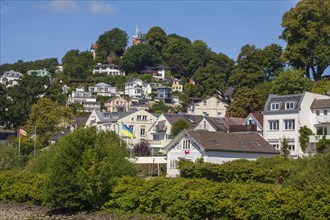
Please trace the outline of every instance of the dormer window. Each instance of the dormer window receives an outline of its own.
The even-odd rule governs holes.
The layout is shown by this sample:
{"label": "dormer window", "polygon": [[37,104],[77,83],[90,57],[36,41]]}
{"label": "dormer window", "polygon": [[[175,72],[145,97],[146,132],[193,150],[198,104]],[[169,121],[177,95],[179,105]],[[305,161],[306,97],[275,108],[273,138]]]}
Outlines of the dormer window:
{"label": "dormer window", "polygon": [[285,105],[285,109],[294,109],[294,103],[292,102],[286,102]]}
{"label": "dormer window", "polygon": [[279,110],[280,104],[278,103],[271,103],[271,110]]}

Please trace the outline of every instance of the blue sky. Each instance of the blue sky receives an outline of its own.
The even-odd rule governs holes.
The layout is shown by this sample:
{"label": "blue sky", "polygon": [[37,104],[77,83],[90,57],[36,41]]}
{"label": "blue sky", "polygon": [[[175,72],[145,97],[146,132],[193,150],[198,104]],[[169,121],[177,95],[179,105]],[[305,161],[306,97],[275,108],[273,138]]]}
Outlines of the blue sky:
{"label": "blue sky", "polygon": [[251,44],[261,48],[276,42],[285,48],[285,42],[278,38],[282,31],[281,20],[284,13],[296,5],[297,1],[284,0],[262,1],[234,0],[220,1],[134,1],[81,1],[71,0],[49,1],[22,1],[14,0],[10,1],[0,0],[1,5],[0,34],[0,64],[17,62],[17,60],[30,61],[47,58],[58,58],[59,63],[66,52],[72,49],[78,49],[82,51],[88,50],[91,44],[97,40],[100,35],[107,31],[117,27],[127,32],[130,46],[137,24],[145,34],[152,26],[159,26],[168,34],[175,33],[193,40],[203,40],[214,52],[227,54],[230,58],[236,59],[242,46],[246,44]]}

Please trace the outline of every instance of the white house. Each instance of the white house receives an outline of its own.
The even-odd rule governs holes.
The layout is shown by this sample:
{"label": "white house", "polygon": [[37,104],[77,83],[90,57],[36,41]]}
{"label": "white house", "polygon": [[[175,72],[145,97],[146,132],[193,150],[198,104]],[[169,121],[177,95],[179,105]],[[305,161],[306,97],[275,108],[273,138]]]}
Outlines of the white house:
{"label": "white house", "polygon": [[155,79],[157,80],[161,80],[165,79],[165,76],[166,72],[171,70],[171,68],[163,65],[159,65],[161,66],[153,67],[146,67],[146,70],[143,72],[147,74],[152,74]]}
{"label": "white house", "polygon": [[312,124],[314,124],[314,128],[311,128],[313,132],[316,135],[311,135],[309,138],[309,143],[310,145],[308,150],[311,152],[315,151],[316,147],[316,143],[322,138],[325,137],[326,139],[330,139],[330,97],[326,98],[328,99],[315,99],[310,107],[310,108],[312,112]]}
{"label": "white house", "polygon": [[147,96],[151,93],[151,87],[149,83],[145,82],[138,78],[130,78],[125,84],[125,94],[132,98],[143,98]]}
{"label": "white house", "polygon": [[172,177],[180,175],[180,172],[177,167],[177,163],[179,159],[184,159],[196,162],[196,160],[201,159],[205,162],[220,164],[229,161],[240,159],[254,160],[261,157],[268,158],[279,154],[279,152],[274,148],[258,134],[225,133],[219,132],[212,132],[204,130],[184,130],[171,141],[164,149],[167,153],[167,176]]}
{"label": "white house", "polygon": [[85,92],[83,87],[77,87],[68,98],[67,103],[67,105],[71,105],[75,103],[81,104],[84,108],[84,111],[87,112],[92,112],[93,109],[100,110],[101,106],[100,102],[96,101],[96,97],[91,94],[91,92]]}
{"label": "white house", "polygon": [[39,77],[45,77],[45,76],[49,78],[51,78],[51,73],[45,68],[43,69],[31,70],[27,71],[27,75],[33,75]]}
{"label": "white house", "polygon": [[105,96],[116,96],[116,87],[112,87],[111,85],[104,83],[99,83],[94,86],[89,86],[89,92],[94,93],[96,93],[96,95]]}
{"label": "white house", "polygon": [[212,96],[196,103],[193,103],[189,106],[188,111],[189,114],[200,115],[208,116],[213,117],[225,117],[226,113],[226,107],[229,105],[227,104],[216,97]]}
{"label": "white house", "polygon": [[0,79],[0,83],[6,85],[8,87],[18,84],[18,82],[17,81],[24,75],[19,72],[15,72],[17,71],[9,70],[11,71],[6,71],[1,75]]}
{"label": "white house", "polygon": [[100,64],[99,62],[99,64],[95,66],[93,70],[93,74],[100,73],[106,73],[107,75],[116,76],[125,76],[125,71],[121,68],[123,67],[113,64]]}
{"label": "white house", "polygon": [[301,94],[284,95],[278,96],[273,94],[269,95],[269,96],[265,105],[263,113],[264,117],[263,122],[263,136],[271,145],[277,149],[281,149],[281,140],[286,139],[288,142],[288,146],[291,157],[299,157],[305,154],[302,150],[300,146],[299,139],[299,129],[304,126],[306,126],[314,131],[316,130],[315,123],[312,116],[313,115],[311,107],[314,99],[322,99],[329,100],[330,98],[329,96],[312,93],[308,92],[305,92]]}

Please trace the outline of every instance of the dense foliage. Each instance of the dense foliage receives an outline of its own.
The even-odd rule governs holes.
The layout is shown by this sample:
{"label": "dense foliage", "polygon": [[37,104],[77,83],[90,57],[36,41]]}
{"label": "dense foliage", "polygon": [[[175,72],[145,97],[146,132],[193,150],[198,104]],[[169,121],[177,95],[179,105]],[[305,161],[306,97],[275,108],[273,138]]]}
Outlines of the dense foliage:
{"label": "dense foliage", "polygon": [[185,120],[183,119],[181,119],[179,120],[174,123],[173,124],[171,128],[171,135],[173,138],[179,134],[179,133],[185,129],[188,129],[190,127],[189,123]]}

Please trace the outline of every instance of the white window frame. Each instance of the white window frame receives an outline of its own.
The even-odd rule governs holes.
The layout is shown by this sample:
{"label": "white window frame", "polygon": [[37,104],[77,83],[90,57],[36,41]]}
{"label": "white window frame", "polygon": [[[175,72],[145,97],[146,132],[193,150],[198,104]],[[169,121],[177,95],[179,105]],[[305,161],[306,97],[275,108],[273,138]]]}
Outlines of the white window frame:
{"label": "white window frame", "polygon": [[141,126],[140,131],[140,136],[146,136],[146,130],[145,126]]}
{"label": "white window frame", "polygon": [[276,102],[272,103],[271,104],[271,110],[279,110],[280,108],[280,103]]}
{"label": "white window frame", "polygon": [[283,122],[283,130],[295,130],[295,119],[284,119]]}
{"label": "white window frame", "polygon": [[176,169],[177,165],[177,161],[175,160],[170,160],[170,167],[168,168],[172,169]]}
{"label": "white window frame", "polygon": [[190,140],[183,140],[182,147],[183,150],[190,150],[191,149],[191,145]]}
{"label": "white window frame", "polygon": [[268,123],[268,130],[271,131],[278,131],[279,129],[279,120],[269,120]]}
{"label": "white window frame", "polygon": [[294,102],[286,102],[285,105],[285,109],[289,110],[290,109],[294,109]]}

